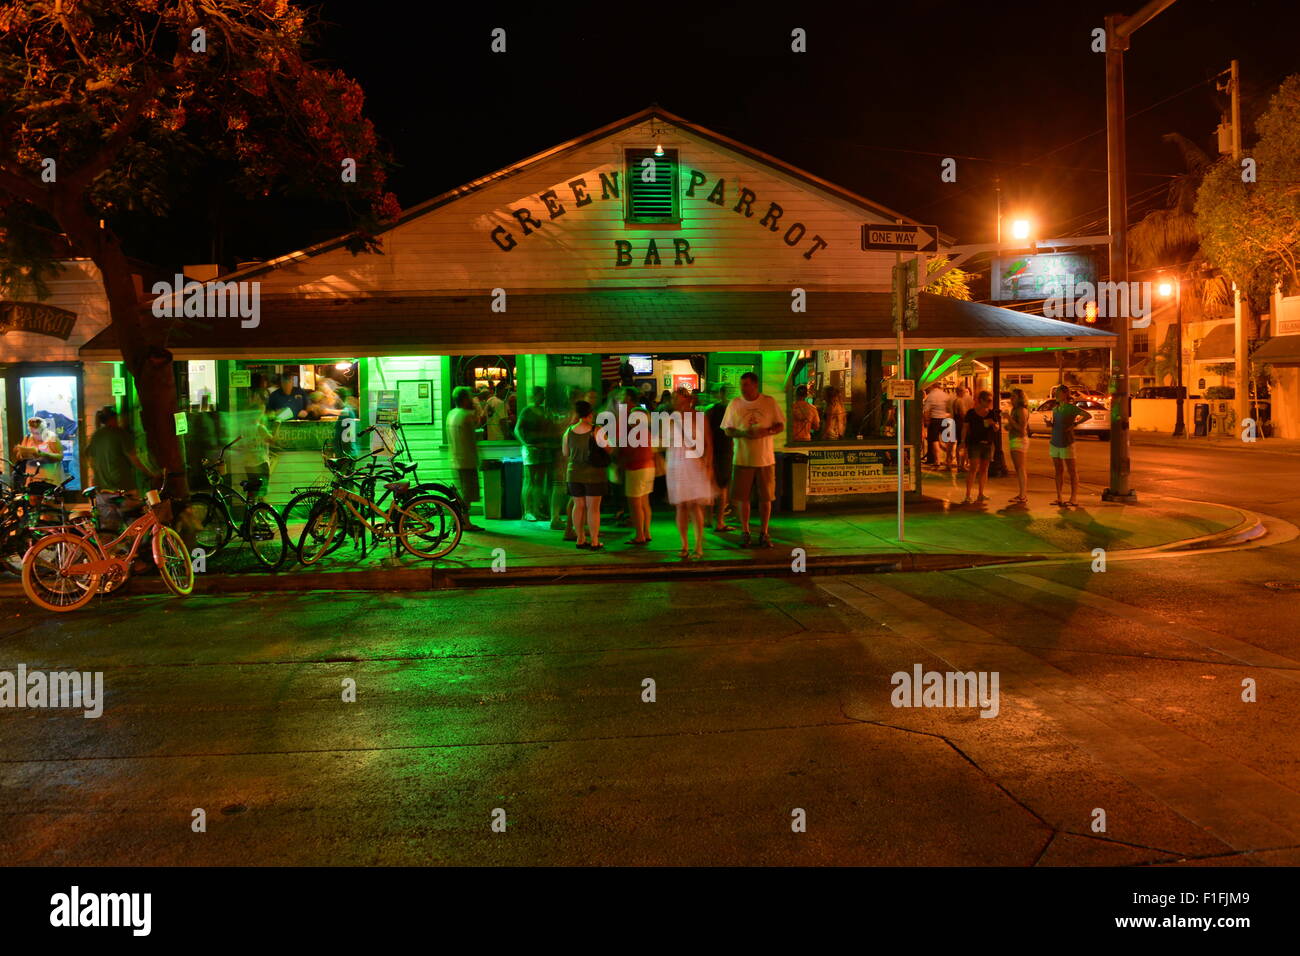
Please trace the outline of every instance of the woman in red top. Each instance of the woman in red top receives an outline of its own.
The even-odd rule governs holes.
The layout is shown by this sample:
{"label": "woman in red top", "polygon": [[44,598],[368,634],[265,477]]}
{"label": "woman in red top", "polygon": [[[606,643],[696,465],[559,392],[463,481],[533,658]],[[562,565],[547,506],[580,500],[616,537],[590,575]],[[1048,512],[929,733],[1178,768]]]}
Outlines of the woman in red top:
{"label": "woman in red top", "polygon": [[[649,496],[653,488],[655,476],[654,451],[650,441],[649,416],[639,405],[637,390],[625,387],[618,398],[618,405],[625,409],[628,433],[621,437],[618,449],[618,462],[624,473],[625,495],[635,531],[632,544],[646,544],[651,540],[650,533],[651,510]],[[640,418],[644,427],[634,429],[633,425]]]}

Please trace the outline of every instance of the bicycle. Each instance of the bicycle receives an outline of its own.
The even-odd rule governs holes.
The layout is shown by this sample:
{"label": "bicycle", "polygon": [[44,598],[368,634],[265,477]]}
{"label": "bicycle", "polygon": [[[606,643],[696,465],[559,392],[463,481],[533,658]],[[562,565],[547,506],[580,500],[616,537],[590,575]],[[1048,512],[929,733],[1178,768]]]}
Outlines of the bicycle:
{"label": "bicycle", "polygon": [[0,483],[0,568],[20,576],[22,558],[41,534],[62,530],[68,527],[67,510],[65,497],[66,487],[75,477],[69,475],[59,486],[30,476],[22,481],[21,462],[17,467],[7,459],[0,458],[0,462],[10,465],[12,483]]}
{"label": "bicycle", "polygon": [[[256,560],[269,571],[276,571],[281,567],[289,550],[289,538],[284,522],[271,505],[255,500],[263,479],[253,478],[239,482],[247,497],[226,483],[221,472],[226,451],[240,440],[240,436],[223,447],[216,460],[203,459],[201,465],[213,493],[192,493],[190,500],[198,525],[197,543],[209,558],[214,557],[223,550],[236,533],[248,542]],[[242,517],[237,525],[231,516],[231,496],[242,509]]]}
{"label": "bicycle", "polygon": [[[304,565],[312,565],[338,546],[337,536],[361,538],[363,550],[367,532],[377,541],[386,540],[401,544],[406,550],[420,558],[435,559],[451,552],[458,545],[462,531],[459,513],[449,500],[436,495],[414,494],[407,482],[387,482],[384,491],[395,497],[386,510],[371,497],[344,487],[358,484],[360,480],[349,473],[357,460],[335,458],[327,461],[327,465],[336,477],[328,495],[315,505],[297,547],[299,559]],[[370,518],[361,512],[365,508]]]}
{"label": "bicycle", "polygon": [[[340,470],[356,483],[361,494],[377,503],[382,509],[391,493],[386,486],[417,478],[419,463],[410,459],[409,446],[398,422],[389,426],[398,440],[391,446],[375,424],[358,433],[358,437],[377,431],[384,448],[354,459],[343,454],[331,455],[332,443],[327,443],[323,452],[325,464],[333,460],[343,463],[339,468],[330,470],[336,473]],[[322,483],[305,488],[296,488],[294,495],[281,511],[280,516],[291,536],[301,542],[300,526],[304,529],[316,506],[331,495],[332,483]],[[468,524],[468,506],[453,486],[436,482],[414,483],[405,493],[409,497],[420,495],[432,495],[443,499],[456,510],[461,526]],[[340,528],[335,540],[325,552],[330,553],[340,547],[347,537],[344,528]],[[374,493],[382,481],[384,485],[377,499]],[[356,470],[363,462],[367,462],[363,471]],[[393,457],[381,457],[385,451]]]}
{"label": "bicycle", "polygon": [[[28,551],[23,559],[22,580],[25,595],[37,606],[52,612],[70,612],[86,606],[97,594],[115,590],[129,579],[137,553],[146,536],[150,537],[152,558],[167,588],[178,597],[190,594],[194,583],[194,572],[184,543],[177,532],[163,523],[159,513],[165,503],[156,489],[146,493],[146,510],[111,541],[103,542],[91,514],[83,514],[73,517],[72,531],[58,533],[39,539]],[[119,491],[104,491],[115,499],[124,499],[127,494]],[[102,490],[92,487],[85,490],[87,496],[92,498]],[[129,540],[129,550],[123,550]]]}

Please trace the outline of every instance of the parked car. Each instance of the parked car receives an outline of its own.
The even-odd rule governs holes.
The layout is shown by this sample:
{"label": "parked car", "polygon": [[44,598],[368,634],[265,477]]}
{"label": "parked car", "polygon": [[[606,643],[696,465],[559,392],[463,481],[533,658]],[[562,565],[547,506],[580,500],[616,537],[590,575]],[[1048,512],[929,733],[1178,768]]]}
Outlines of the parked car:
{"label": "parked car", "polygon": [[[1096,435],[1102,441],[1109,440],[1110,430],[1109,411],[1105,405],[1091,399],[1078,399],[1073,403],[1080,409],[1089,413],[1090,419],[1076,426],[1076,434]],[[1047,399],[1029,414],[1027,431],[1030,435],[1051,433],[1053,413],[1059,404],[1056,399]]]}

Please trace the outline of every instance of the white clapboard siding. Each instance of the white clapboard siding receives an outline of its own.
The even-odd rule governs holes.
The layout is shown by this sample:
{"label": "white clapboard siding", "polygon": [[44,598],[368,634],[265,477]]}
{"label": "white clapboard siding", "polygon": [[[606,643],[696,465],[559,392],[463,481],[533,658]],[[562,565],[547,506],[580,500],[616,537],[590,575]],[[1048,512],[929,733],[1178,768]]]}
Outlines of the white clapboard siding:
{"label": "white clapboard siding", "polygon": [[[670,285],[787,287],[883,290],[889,288],[893,253],[862,253],[859,228],[865,222],[885,219],[773,166],[659,121],[653,134],[648,125],[628,128],[592,143],[529,165],[517,173],[416,216],[383,234],[384,254],[354,256],[342,248],[291,261],[259,275],[263,294],[376,292],[401,293],[537,289],[647,287]],[[625,223],[623,198],[602,198],[601,172],[609,178],[617,171],[620,196],[626,197],[624,147],[653,145],[656,140],[677,151],[682,223],[639,225]],[[511,211],[524,206],[541,225],[526,236]],[[675,264],[674,238],[688,240],[694,264]],[[616,266],[615,239],[631,241],[632,264]],[[497,226],[505,227],[516,244],[508,252],[499,248],[490,235]],[[783,209],[775,231],[759,224],[773,202]],[[753,192],[752,216],[735,211],[743,188]],[[551,189],[563,212],[553,218],[540,196]],[[784,241],[787,226],[802,222],[804,233],[792,247]],[[579,208],[571,182],[582,178],[590,202]],[[706,199],[720,178],[726,180],[723,206]],[[651,239],[656,241],[661,265],[643,265]],[[708,177],[687,197],[693,169]],[[826,247],[813,250],[814,237],[821,237]]]}
{"label": "white clapboard siding", "polygon": [[[40,303],[76,313],[77,319],[70,336],[66,342],[50,336],[14,331],[0,335],[0,362],[46,362],[79,361],[78,348],[108,326],[110,319],[107,301],[99,271],[90,260],[64,260],[61,271],[48,282],[51,295]],[[0,289],[0,298],[36,301],[34,293]]]}

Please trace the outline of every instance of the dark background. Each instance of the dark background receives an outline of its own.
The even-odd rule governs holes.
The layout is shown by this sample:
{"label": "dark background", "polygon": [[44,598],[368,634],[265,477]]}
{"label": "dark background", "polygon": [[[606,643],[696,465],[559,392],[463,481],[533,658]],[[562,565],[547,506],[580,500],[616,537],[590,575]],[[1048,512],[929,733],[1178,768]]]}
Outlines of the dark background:
{"label": "dark background", "polygon": [[[994,183],[1001,178],[1005,215],[1032,210],[1045,236],[1105,232],[1104,57],[1090,51],[1091,33],[1107,12],[1135,13],[1142,0],[1103,2],[912,3],[907,5],[796,3],[727,7],[693,3],[553,3],[513,12],[504,4],[415,5],[329,0],[318,7],[322,25],[316,56],[360,80],[367,94],[367,111],[398,164],[389,182],[406,207],[655,103],[970,242],[994,238]],[[1130,146],[1130,194],[1134,217],[1165,202],[1170,176],[1184,170],[1181,155],[1161,134],[1179,131],[1213,154],[1221,100],[1211,79],[1240,58],[1248,113],[1289,73],[1300,72],[1300,3],[1292,0],[1180,0],[1137,33],[1126,59]],[[188,262],[266,259],[347,231],[342,211],[327,204],[272,200],[220,203],[220,213],[195,213],[206,225],[140,251],[166,263],[183,247]],[[958,158],[957,183],[940,183],[940,159]],[[489,53],[490,30],[507,30],[507,54]],[[808,53],[789,52],[793,27],[808,31]]]}

